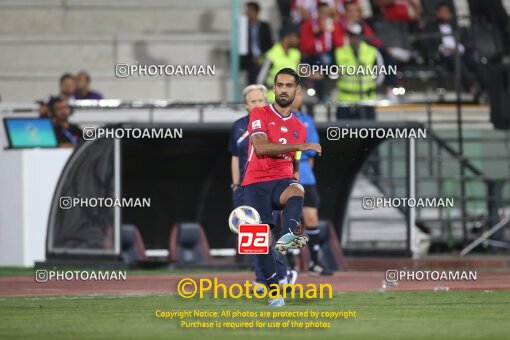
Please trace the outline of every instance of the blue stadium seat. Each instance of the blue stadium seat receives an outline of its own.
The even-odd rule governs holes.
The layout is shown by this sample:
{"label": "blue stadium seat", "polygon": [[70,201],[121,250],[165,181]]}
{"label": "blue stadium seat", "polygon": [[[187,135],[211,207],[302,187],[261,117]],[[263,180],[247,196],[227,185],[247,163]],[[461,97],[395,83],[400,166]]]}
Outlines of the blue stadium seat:
{"label": "blue stadium seat", "polygon": [[125,262],[131,263],[133,262],[142,261],[147,259],[145,252],[145,247],[143,239],[138,229],[135,225],[129,224],[123,224],[121,227],[121,242],[122,256]]}
{"label": "blue stadium seat", "polygon": [[180,223],[174,224],[171,229],[169,243],[169,260],[173,262],[182,263],[192,263],[196,264],[213,262],[209,251],[210,249],[203,227],[199,223],[193,222],[184,222]]}

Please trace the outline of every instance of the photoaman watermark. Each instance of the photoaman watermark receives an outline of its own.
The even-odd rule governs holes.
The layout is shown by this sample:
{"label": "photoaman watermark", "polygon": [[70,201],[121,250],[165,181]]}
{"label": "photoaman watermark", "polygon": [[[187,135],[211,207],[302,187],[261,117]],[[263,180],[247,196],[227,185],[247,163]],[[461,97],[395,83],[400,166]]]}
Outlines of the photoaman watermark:
{"label": "photoaman watermark", "polygon": [[212,293],[212,298],[235,299],[239,299],[243,297],[250,299],[255,298],[259,299],[276,298],[283,297],[283,298],[320,299],[332,299],[333,295],[333,290],[331,284],[315,284],[309,283],[304,286],[301,284],[285,284],[281,285],[275,284],[271,284],[269,288],[263,284],[252,284],[248,279],[242,284],[236,283],[227,285],[219,282],[217,278],[212,279],[206,278],[201,278],[197,280],[190,278],[184,278],[179,281],[177,288],[178,294],[183,298],[192,298],[196,296],[203,298],[206,293]]}

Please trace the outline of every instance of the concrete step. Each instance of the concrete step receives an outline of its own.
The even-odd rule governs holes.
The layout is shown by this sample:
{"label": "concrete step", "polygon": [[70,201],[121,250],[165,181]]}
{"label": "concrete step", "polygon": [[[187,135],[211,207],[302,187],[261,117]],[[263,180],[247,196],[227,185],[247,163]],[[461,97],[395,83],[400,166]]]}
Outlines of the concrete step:
{"label": "concrete step", "polygon": [[111,0],[107,1],[79,0],[71,0],[45,1],[0,1],[0,34],[62,33],[113,34],[119,33],[126,34],[148,32],[228,32],[230,28],[231,16],[230,1],[224,0],[167,1],[163,0],[137,1],[131,1]]}
{"label": "concrete step", "polygon": [[[343,229],[344,231],[343,238],[345,247],[350,248],[350,242],[361,242],[396,241],[400,242],[406,239],[406,225],[404,216],[396,209],[391,208],[367,210],[363,208],[363,202],[362,198],[373,196],[378,197],[382,195],[380,191],[367,179],[363,176],[358,176],[353,188],[348,206],[346,222]],[[357,218],[368,219],[361,221],[356,221]]]}
{"label": "concrete step", "polygon": [[[104,78],[97,77],[92,80],[92,88],[102,93],[107,98],[131,100],[142,99],[173,99],[188,102],[199,102],[216,101],[220,98],[227,98],[226,90],[229,86],[227,78],[221,75],[216,77],[193,77],[189,78],[177,77],[148,77],[132,79]],[[4,79],[0,78],[0,94],[5,102],[32,102],[37,99],[43,99],[58,92],[58,77],[51,79],[42,78],[22,79]],[[126,117],[119,115],[117,119],[121,121]]]}
{"label": "concrete step", "polygon": [[[61,36],[5,36],[0,38],[0,83],[0,93],[4,101],[17,102],[30,102],[57,92],[59,76],[65,72],[76,72],[82,69],[89,71],[92,77],[92,87],[101,92],[108,98],[129,99],[147,99],[172,98],[184,101],[206,101],[226,99],[227,82],[229,69],[228,58],[228,36],[216,33],[191,33],[185,34],[150,35],[135,35],[114,37],[65,35]],[[137,76],[126,79],[116,79],[115,74],[116,63],[147,65],[215,65],[215,76],[208,77],[200,76],[194,77],[166,76],[161,77]]]}
{"label": "concrete step", "polygon": [[4,36],[0,38],[0,73],[22,71],[28,73],[38,71],[58,71],[63,72],[67,70],[75,71],[79,69],[111,71],[113,75],[115,63],[142,64],[200,64],[207,65],[220,63],[217,67],[228,68],[227,55],[229,47],[229,38],[226,34],[204,33],[192,33],[188,34],[142,35],[105,36],[89,35],[91,36],[75,35],[31,36]]}
{"label": "concrete step", "polygon": [[457,255],[448,255],[444,256],[430,256],[422,258],[418,260],[409,258],[392,258],[370,257],[359,258],[349,257],[347,260],[349,270],[380,270],[385,271],[389,269],[403,269],[412,268],[415,270],[424,270],[433,268],[447,270],[445,269],[470,270],[501,270],[510,268],[510,258],[507,256],[485,255],[484,256],[472,255],[461,257]]}

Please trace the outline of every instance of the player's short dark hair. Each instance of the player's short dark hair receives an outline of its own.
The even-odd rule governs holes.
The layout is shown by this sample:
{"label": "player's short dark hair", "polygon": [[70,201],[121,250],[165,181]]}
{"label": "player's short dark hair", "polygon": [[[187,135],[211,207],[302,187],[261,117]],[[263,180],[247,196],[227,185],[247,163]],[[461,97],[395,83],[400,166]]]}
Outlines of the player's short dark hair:
{"label": "player's short dark hair", "polygon": [[64,73],[60,78],[60,84],[62,84],[62,82],[68,78],[74,79],[73,75],[70,73]]}
{"label": "player's short dark hair", "polygon": [[54,108],[57,103],[63,102],[67,105],[69,106],[68,102],[63,97],[59,96],[52,96],[48,101],[47,105],[51,115],[53,116],[55,113],[55,112]]}
{"label": "player's short dark hair", "polygon": [[246,4],[247,8],[251,8],[250,7],[258,13],[260,12],[260,6],[257,2],[253,1],[251,1]]}
{"label": "player's short dark hair", "polygon": [[291,68],[284,68],[282,69],[276,73],[274,80],[275,85],[276,84],[276,80],[279,74],[285,74],[293,76],[295,80],[296,86],[300,84],[300,78],[296,71]]}

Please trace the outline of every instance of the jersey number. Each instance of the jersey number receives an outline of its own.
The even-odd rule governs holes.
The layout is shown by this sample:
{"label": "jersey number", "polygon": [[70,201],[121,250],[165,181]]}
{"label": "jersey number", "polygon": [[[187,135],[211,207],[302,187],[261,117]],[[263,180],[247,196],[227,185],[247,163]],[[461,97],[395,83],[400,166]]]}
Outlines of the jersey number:
{"label": "jersey number", "polygon": [[280,138],[279,141],[281,144],[287,144],[287,140],[284,138]]}

